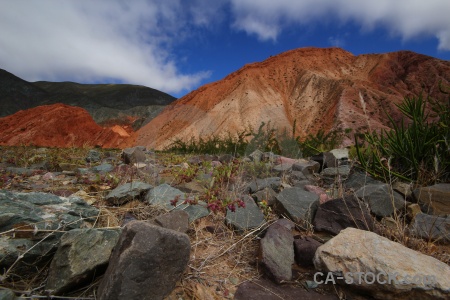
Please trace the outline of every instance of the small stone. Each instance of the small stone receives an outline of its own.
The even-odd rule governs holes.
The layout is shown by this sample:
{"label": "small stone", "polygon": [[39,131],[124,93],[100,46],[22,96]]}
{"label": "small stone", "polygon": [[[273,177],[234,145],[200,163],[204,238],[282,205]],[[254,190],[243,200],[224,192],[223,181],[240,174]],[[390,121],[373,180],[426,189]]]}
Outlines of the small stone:
{"label": "small stone", "polygon": [[284,281],[288,281],[292,279],[292,266],[294,262],[294,251],[293,244],[294,240],[290,230],[284,226],[275,222],[268,229],[264,237],[260,240],[261,250],[261,260],[270,276],[278,283]]}
{"label": "small stone", "polygon": [[226,223],[234,228],[239,232],[242,233],[248,230],[260,227],[265,221],[264,215],[254,201],[250,196],[244,196],[243,200],[245,204],[245,207],[236,207],[234,212],[227,208],[226,217]]}

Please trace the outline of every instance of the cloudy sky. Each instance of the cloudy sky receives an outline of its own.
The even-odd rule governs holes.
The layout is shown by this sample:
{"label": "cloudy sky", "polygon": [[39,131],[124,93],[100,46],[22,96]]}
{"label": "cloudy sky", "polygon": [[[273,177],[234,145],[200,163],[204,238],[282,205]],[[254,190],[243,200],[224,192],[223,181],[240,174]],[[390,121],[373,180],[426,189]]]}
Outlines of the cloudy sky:
{"label": "cloudy sky", "polygon": [[0,67],[28,81],[74,81],[84,83],[128,83],[149,86],[179,97],[203,84],[220,79],[248,63],[264,60],[270,56],[292,49],[306,46],[325,47],[338,46],[354,54],[377,53],[401,50],[410,50],[450,61],[450,0],[209,0],[41,0],[37,1],[15,0],[0,0]]}

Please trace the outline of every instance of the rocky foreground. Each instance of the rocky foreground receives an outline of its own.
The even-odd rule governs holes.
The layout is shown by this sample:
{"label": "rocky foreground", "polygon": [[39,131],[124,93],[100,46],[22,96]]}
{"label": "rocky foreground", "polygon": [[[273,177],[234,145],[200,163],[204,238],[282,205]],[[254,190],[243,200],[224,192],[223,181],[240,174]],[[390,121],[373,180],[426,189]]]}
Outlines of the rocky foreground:
{"label": "rocky foreground", "polygon": [[2,147],[0,168],[0,299],[17,299],[23,297],[63,295],[83,299],[403,299],[448,299],[450,295],[450,183],[441,183],[427,187],[417,187],[399,182],[384,183],[368,176],[351,163],[346,149],[339,149],[308,159],[292,159],[256,150],[247,157],[236,158],[230,155],[183,156],[149,151],[143,147],[127,148],[121,152],[116,150]]}

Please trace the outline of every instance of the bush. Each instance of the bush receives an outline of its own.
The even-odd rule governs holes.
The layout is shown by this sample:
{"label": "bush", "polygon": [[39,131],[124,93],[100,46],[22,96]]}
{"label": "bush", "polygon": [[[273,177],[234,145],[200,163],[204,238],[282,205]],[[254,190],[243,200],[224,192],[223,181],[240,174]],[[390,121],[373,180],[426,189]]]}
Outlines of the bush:
{"label": "bush", "polygon": [[416,97],[405,97],[403,102],[397,106],[404,117],[398,125],[388,113],[390,130],[383,130],[379,133],[374,132],[362,134],[365,142],[365,150],[355,137],[355,142],[358,158],[363,168],[369,173],[378,177],[387,178],[391,175],[407,181],[423,184],[429,184],[441,180],[447,180],[450,172],[450,150],[449,146],[450,134],[450,101],[439,101],[420,95]]}

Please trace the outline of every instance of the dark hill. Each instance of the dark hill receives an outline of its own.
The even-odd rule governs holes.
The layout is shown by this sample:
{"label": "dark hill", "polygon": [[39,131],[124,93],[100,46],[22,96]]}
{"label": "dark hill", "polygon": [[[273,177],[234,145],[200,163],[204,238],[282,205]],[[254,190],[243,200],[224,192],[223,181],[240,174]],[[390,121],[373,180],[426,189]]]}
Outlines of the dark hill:
{"label": "dark hill", "polygon": [[87,110],[98,124],[105,125],[120,124],[124,125],[133,124],[136,129],[147,123],[154,117],[167,105],[173,102],[176,98],[155,89],[142,86],[125,84],[82,84],[71,82],[50,82],[44,81],[28,82],[0,68],[0,117],[10,115],[18,111],[44,105],[59,103],[81,107]]}

